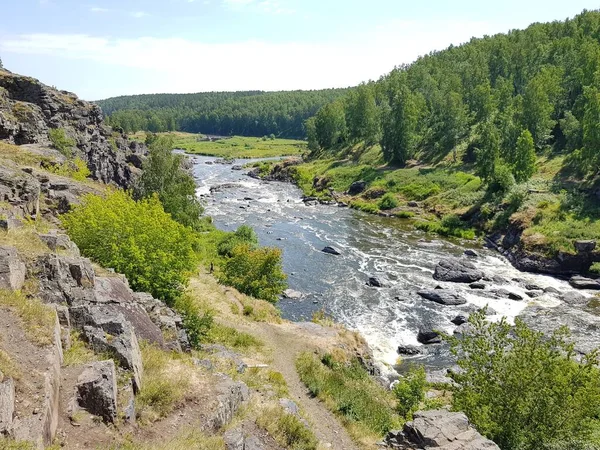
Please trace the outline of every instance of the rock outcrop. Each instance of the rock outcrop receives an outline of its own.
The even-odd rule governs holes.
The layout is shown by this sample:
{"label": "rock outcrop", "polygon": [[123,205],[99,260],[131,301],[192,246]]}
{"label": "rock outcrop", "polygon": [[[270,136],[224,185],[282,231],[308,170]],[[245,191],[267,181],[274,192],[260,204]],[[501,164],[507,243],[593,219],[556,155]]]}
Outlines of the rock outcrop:
{"label": "rock outcrop", "polygon": [[26,267],[22,260],[18,257],[17,250],[13,247],[0,247],[0,289],[18,290],[22,287],[25,281]]}
{"label": "rock outcrop", "polygon": [[87,164],[94,179],[107,183],[113,183],[122,187],[129,187],[136,178],[144,156],[147,152],[145,146],[135,143],[130,143],[104,123],[102,111],[97,105],[78,99],[76,95],[65,91],[60,91],[45,85],[33,78],[19,75],[0,69],[0,139],[19,145],[30,144],[50,145],[49,129],[63,129],[66,136],[75,141],[76,152]]}
{"label": "rock outcrop", "polygon": [[433,277],[436,280],[440,281],[464,283],[471,283],[476,282],[483,278],[484,276],[483,272],[477,268],[474,264],[466,260],[452,259],[446,259],[439,262],[435,269]]}
{"label": "rock outcrop", "polygon": [[77,389],[77,401],[79,406],[85,409],[92,414],[103,418],[106,422],[113,423],[117,417],[117,387],[115,366],[113,360],[108,360],[93,363],[87,366],[78,378]]}
{"label": "rock outcrop", "polygon": [[407,450],[428,449],[453,450],[501,450],[496,444],[478,433],[470,424],[465,414],[440,410],[415,412],[413,421],[407,422],[404,426],[402,431],[390,431],[386,437],[385,442],[389,448]]}

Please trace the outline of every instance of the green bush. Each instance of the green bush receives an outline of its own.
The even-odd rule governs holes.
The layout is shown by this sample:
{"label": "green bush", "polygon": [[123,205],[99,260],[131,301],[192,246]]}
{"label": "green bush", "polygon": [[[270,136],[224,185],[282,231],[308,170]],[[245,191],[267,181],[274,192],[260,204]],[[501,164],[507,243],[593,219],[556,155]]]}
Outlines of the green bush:
{"label": "green bush", "polygon": [[49,129],[48,134],[50,140],[53,145],[60,153],[69,158],[73,156],[73,148],[76,144],[74,140],[66,136],[64,129]]}
{"label": "green bush", "polygon": [[286,276],[282,269],[281,254],[281,249],[264,247],[255,249],[244,243],[233,248],[231,256],[226,262],[223,269],[223,273],[220,277],[220,281],[237,289],[241,292],[256,298],[276,303],[280,294],[287,288]]}
{"label": "green bush", "polygon": [[371,203],[366,202],[358,200],[354,200],[356,201],[351,201],[349,206],[353,209],[355,209],[368,213],[373,214],[377,214],[375,213],[379,212],[379,208],[377,204]]}
{"label": "green bush", "polygon": [[195,268],[196,260],[194,250],[197,240],[193,231],[174,221],[164,210],[157,196],[135,202],[127,193],[120,191],[111,191],[104,197],[89,195],[84,197],[81,204],[62,217],[62,222],[70,237],[79,247],[84,255],[94,260],[103,266],[112,268],[126,275],[134,290],[148,292],[160,299],[172,304],[188,281],[190,271]]}
{"label": "green bush", "polygon": [[308,388],[311,393],[321,399],[346,421],[355,424],[369,432],[381,436],[397,425],[398,419],[393,410],[393,396],[373,380],[356,359],[349,364],[337,362],[331,355],[325,353],[320,360],[315,354],[306,352],[299,355],[296,361],[296,367],[301,380]]}
{"label": "green bush", "polygon": [[508,192],[515,183],[515,179],[510,168],[507,165],[498,163],[496,166],[492,175],[489,186],[489,190],[493,193],[504,193]]}
{"label": "green bush", "polygon": [[175,300],[174,309],[182,316],[183,325],[186,330],[190,345],[195,349],[199,350],[202,342],[207,341],[210,331],[213,325],[213,315],[209,312],[201,310],[193,299],[187,295],[183,295]]}
{"label": "green bush", "polygon": [[588,442],[599,425],[598,416],[600,409],[600,372],[597,366],[598,351],[592,352],[577,362],[573,346],[570,342],[568,330],[565,326],[549,336],[531,329],[518,318],[513,328],[504,320],[497,323],[486,322],[484,311],[471,315],[469,320],[473,331],[459,339],[447,335],[461,370],[451,374],[457,386],[453,396],[453,408],[458,411],[464,411],[480,432],[493,440],[504,450],[536,450],[542,448],[551,448],[555,443],[568,442],[573,436],[582,442]]}
{"label": "green bush", "polygon": [[394,208],[398,206],[398,202],[395,196],[391,193],[386,193],[381,199],[378,204],[380,210],[389,210]]}
{"label": "green bush", "polygon": [[419,407],[420,403],[425,400],[426,382],[426,375],[423,367],[419,366],[418,368],[412,367],[407,375],[400,378],[393,388],[393,392],[398,401],[397,410],[400,415],[410,420],[412,415]]}
{"label": "green bush", "polygon": [[258,242],[258,237],[252,228],[247,225],[242,225],[237,229],[235,233],[230,233],[224,237],[217,247],[218,255],[226,257],[233,257],[233,250],[240,245],[247,245],[253,248],[257,246]]}

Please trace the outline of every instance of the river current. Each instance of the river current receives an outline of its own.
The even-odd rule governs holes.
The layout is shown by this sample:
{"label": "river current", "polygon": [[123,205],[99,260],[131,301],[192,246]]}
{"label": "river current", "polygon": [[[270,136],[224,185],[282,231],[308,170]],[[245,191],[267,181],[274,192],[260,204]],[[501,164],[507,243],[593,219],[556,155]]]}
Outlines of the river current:
{"label": "river current", "polygon": [[[293,184],[260,181],[247,176],[245,171],[233,170],[231,165],[215,163],[212,157],[193,157],[195,178],[198,186],[197,193],[205,202],[206,210],[218,228],[231,231],[246,223],[255,229],[261,245],[280,247],[283,251],[283,264],[290,288],[303,294],[301,299],[282,299],[279,304],[283,317],[293,321],[310,320],[315,311],[323,310],[335,320],[362,334],[370,345],[378,362],[391,367],[397,359],[397,348],[399,344],[420,346],[416,338],[419,329],[426,323],[451,334],[456,327],[451,322],[451,318],[472,308],[488,306],[493,308],[491,320],[506,316],[511,321],[532,303],[547,307],[557,306],[559,300],[552,294],[544,294],[534,299],[528,299],[523,286],[528,283],[544,287],[554,287],[561,291],[570,290],[568,283],[551,277],[520,272],[513,267],[498,253],[465,241],[444,239],[416,230],[404,220],[376,216],[345,208],[324,205],[306,206],[302,201],[302,192]],[[432,277],[435,266],[441,259],[451,256],[462,257],[465,248],[473,248],[479,255],[474,261],[487,275],[505,278],[509,283],[496,286],[523,295],[524,301],[492,298],[484,291],[475,291],[464,285],[436,282]],[[423,299],[415,293],[421,289],[432,289],[439,285],[455,290],[469,302],[465,306],[443,306]],[[432,368],[448,364],[447,348],[437,346],[418,359]],[[370,277],[377,277],[385,287],[379,288],[369,287],[366,283]],[[334,246],[342,255],[336,256],[321,252],[325,246]],[[240,160],[234,164],[247,164],[249,160]],[[492,281],[489,290],[495,289]]]}

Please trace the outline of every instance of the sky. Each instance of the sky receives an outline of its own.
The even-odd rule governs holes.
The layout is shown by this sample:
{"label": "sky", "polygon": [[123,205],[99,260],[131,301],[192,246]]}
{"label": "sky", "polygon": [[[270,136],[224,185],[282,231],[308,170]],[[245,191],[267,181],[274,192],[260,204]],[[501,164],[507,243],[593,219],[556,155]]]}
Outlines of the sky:
{"label": "sky", "polygon": [[421,55],[465,42],[472,38],[525,27],[534,22],[561,20],[600,6],[597,2],[582,0],[505,0],[501,1],[463,0],[113,0],[0,0],[0,56],[6,68],[14,72],[36,77],[47,84],[76,93],[86,100],[96,100],[119,95],[150,93],[181,93],[215,91],[316,89],[352,86],[381,76],[398,65],[411,62]]}

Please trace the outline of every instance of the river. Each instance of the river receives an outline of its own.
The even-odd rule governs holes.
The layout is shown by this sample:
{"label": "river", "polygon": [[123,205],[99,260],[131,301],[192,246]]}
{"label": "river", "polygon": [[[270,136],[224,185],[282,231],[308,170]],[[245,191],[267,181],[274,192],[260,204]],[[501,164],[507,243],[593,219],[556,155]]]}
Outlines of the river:
{"label": "river", "polygon": [[[255,228],[261,245],[280,247],[283,251],[283,268],[287,274],[290,288],[303,294],[301,299],[282,299],[279,304],[283,317],[295,321],[310,320],[315,311],[323,310],[335,320],[362,334],[373,350],[377,361],[390,368],[396,362],[398,344],[420,346],[416,338],[419,328],[427,323],[451,334],[456,327],[449,320],[470,308],[489,306],[497,313],[490,318],[506,317],[511,321],[532,303],[546,307],[556,306],[560,302],[554,294],[547,293],[530,300],[523,287],[529,283],[544,287],[553,287],[561,291],[571,290],[567,282],[546,276],[519,272],[497,253],[465,241],[444,239],[416,230],[405,220],[375,216],[346,208],[325,205],[307,206],[301,200],[302,192],[294,185],[277,182],[265,182],[248,177],[244,171],[232,170],[232,165],[214,164],[215,158],[193,157],[195,178],[198,186],[197,193],[206,203],[206,212],[213,217],[217,228],[232,231],[244,223]],[[463,257],[464,248],[474,248],[479,255],[474,261],[487,274],[506,279],[508,283],[499,284],[489,281],[486,291],[471,290],[468,286],[436,282],[432,277],[435,265],[442,259],[451,256]],[[452,288],[465,297],[469,304],[461,306],[443,306],[420,298],[415,292],[421,289],[432,289],[438,285]],[[424,356],[416,357],[421,363],[433,368],[448,365],[448,350],[443,346],[429,346]],[[493,298],[487,293],[495,288],[507,288],[523,296],[523,301]],[[368,287],[366,282],[373,275],[383,283],[383,288]],[[324,253],[322,249],[330,244],[340,251],[340,257]],[[234,164],[247,164],[247,159]]]}

